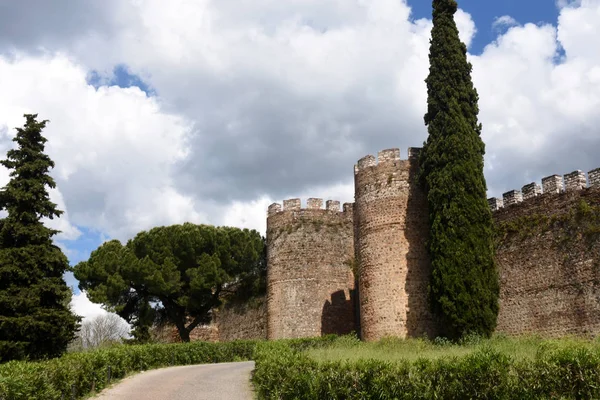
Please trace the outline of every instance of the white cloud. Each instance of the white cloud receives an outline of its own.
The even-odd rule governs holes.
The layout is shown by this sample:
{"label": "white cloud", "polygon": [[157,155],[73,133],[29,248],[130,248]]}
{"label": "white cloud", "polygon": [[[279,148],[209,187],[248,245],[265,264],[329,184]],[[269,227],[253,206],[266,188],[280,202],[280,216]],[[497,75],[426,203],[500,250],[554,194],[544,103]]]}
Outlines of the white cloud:
{"label": "white cloud", "polygon": [[[65,35],[45,54],[0,58],[0,134],[7,136],[7,127],[21,126],[23,113],[34,111],[51,120],[46,131],[49,153],[56,162],[55,174],[70,224],[92,228],[121,240],[151,226],[189,221],[252,227],[264,232],[266,208],[273,199],[319,197],[352,201],[352,166],[358,158],[385,148],[419,146],[425,138],[426,79],[431,20],[408,21],[410,9],[403,1],[389,0],[354,1],[334,0],[231,0],[173,1],[148,0],[107,2],[102,28],[69,37]],[[495,26],[512,26],[478,56],[471,56],[474,83],[479,92],[490,194],[496,195],[547,175],[594,168],[600,148],[598,110],[600,89],[599,0],[583,0],[577,3],[561,3],[560,20],[545,25],[519,24],[508,16],[497,18]],[[93,68],[109,77],[114,66],[123,62],[155,88],[159,97],[149,98],[137,88],[103,87],[96,91],[84,79]],[[469,46],[477,30],[471,15],[461,10],[455,15],[461,39]],[[76,237],[76,231],[65,229],[67,237]]]}
{"label": "white cloud", "polygon": [[455,19],[457,27],[459,31],[459,36],[462,42],[469,48],[475,35],[477,31],[474,20],[472,18],[471,14],[468,13],[461,9],[458,9],[455,15]]}
{"label": "white cloud", "polygon": [[100,304],[92,303],[88,298],[85,292],[81,292],[78,294],[73,296],[70,304],[74,313],[83,317],[84,317],[83,321],[93,319],[98,316],[107,314],[108,312],[102,308]]}
{"label": "white cloud", "polygon": [[[51,199],[68,212],[62,217],[47,223],[63,232],[57,239],[68,240],[76,239],[80,233],[71,223],[88,226],[106,232],[109,236],[124,239],[141,230],[163,223],[171,223],[201,219],[194,209],[194,201],[173,190],[171,172],[173,164],[186,158],[189,152],[186,142],[191,123],[184,118],[165,112],[159,99],[149,98],[138,88],[101,87],[97,90],[86,83],[86,69],[64,54],[36,57],[21,56],[14,60],[0,59],[0,126],[11,127],[23,125],[22,113],[37,112],[40,119],[51,119],[43,133],[48,139],[47,152],[57,165],[51,173],[57,181],[57,190],[50,190]],[[2,168],[3,179],[7,180],[6,171]]]}
{"label": "white cloud", "polygon": [[266,235],[266,212],[269,205],[273,203],[273,200],[265,196],[258,199],[248,202],[235,201],[225,209],[223,211],[224,214],[220,224],[227,226],[233,226],[241,228],[255,229],[263,235]]}
{"label": "white cloud", "polygon": [[512,17],[508,15],[503,15],[505,16],[497,17],[495,18],[492,24],[492,28],[496,30],[503,29],[511,27],[518,25],[518,22]]}
{"label": "white cloud", "polygon": [[[600,49],[596,39],[598,33],[597,22],[600,15],[600,1],[583,1],[579,8],[562,8],[557,26],[528,24],[511,29],[486,48],[481,56],[473,58],[474,70],[474,80],[480,95],[481,119],[484,125],[483,135],[488,151],[488,180],[491,184],[492,194],[499,195],[503,192],[555,173],[562,174],[581,168],[585,172],[600,165],[595,155],[600,149],[600,117],[597,112],[600,102]],[[565,53],[560,62],[556,62],[561,50]]]}

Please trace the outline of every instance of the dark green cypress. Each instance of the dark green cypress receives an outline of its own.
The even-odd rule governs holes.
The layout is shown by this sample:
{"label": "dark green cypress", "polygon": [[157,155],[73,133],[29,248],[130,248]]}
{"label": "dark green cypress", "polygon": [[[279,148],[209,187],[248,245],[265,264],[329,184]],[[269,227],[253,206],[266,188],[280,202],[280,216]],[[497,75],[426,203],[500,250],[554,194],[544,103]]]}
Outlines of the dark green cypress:
{"label": "dark green cypress", "polygon": [[26,122],[24,128],[17,128],[17,134],[13,140],[19,146],[7,152],[7,159],[0,161],[2,165],[9,169],[11,178],[8,184],[0,190],[0,208],[9,214],[0,221],[0,361],[15,359],[42,359],[61,355],[73,338],[80,319],[71,312],[68,305],[71,293],[63,278],[63,274],[70,269],[66,255],[52,242],[52,236],[60,232],[42,225],[41,218],[54,219],[62,214],[50,200],[46,187],[54,188],[56,184],[48,172],[55,164],[44,152],[46,139],[41,133],[47,121],[36,121],[37,115],[25,114]]}
{"label": "dark green cypress", "polygon": [[486,198],[486,184],[483,172],[485,146],[480,136],[482,127],[478,120],[478,95],[471,79],[472,66],[466,59],[467,47],[460,41],[454,17],[458,4],[453,0],[434,0],[432,37],[430,43],[430,72],[426,80],[428,92],[428,109],[424,118],[429,135],[420,157],[421,177],[426,189],[429,209],[430,239],[428,246],[432,264],[432,275],[429,292],[432,308],[440,321],[441,334],[455,339],[469,333],[488,336],[495,330],[498,311],[499,286],[497,269],[494,260],[493,227],[492,217]]}

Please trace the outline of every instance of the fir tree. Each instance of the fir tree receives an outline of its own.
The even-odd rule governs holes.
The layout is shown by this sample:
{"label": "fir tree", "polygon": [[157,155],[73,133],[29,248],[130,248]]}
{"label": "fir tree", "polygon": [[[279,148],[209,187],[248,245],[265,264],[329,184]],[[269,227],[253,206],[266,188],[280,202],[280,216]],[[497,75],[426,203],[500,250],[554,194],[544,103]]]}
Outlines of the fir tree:
{"label": "fir tree", "polygon": [[422,182],[425,186],[429,208],[430,232],[429,251],[432,264],[432,275],[429,292],[432,309],[439,319],[443,334],[452,338],[457,338],[469,333],[489,336],[495,328],[499,308],[498,304],[499,288],[497,269],[494,261],[493,224],[490,210],[486,200],[486,184],[483,172],[485,146],[480,136],[482,127],[478,120],[478,95],[470,77],[472,66],[466,59],[467,48],[460,40],[454,18],[458,3],[453,0],[433,0],[433,25],[430,46],[430,72],[426,80],[428,92],[428,108],[424,118],[429,134],[420,158]]}
{"label": "fir tree", "polygon": [[24,128],[18,128],[14,140],[19,146],[8,151],[7,159],[0,161],[10,172],[10,181],[0,192],[0,208],[9,214],[0,221],[0,361],[15,359],[39,359],[60,356],[66,349],[67,345],[73,338],[80,319],[69,310],[68,303],[71,293],[63,278],[63,274],[70,269],[66,255],[52,242],[52,236],[60,232],[43,225],[41,218],[54,219],[62,214],[50,200],[46,187],[55,188],[55,183],[47,171],[55,166],[53,162],[44,152],[46,139],[40,134],[47,121],[36,122],[37,115],[25,114],[26,122]]}

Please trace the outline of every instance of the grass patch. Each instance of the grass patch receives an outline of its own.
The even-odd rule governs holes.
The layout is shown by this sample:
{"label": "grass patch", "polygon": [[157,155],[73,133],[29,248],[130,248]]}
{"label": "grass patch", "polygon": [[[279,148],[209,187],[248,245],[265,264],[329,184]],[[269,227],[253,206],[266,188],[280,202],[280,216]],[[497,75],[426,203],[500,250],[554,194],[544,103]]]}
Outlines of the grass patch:
{"label": "grass patch", "polygon": [[260,343],[255,350],[256,369],[253,378],[259,399],[411,399],[600,399],[600,341],[571,338],[548,340],[534,337],[514,339],[499,337],[487,340],[469,338],[459,345],[442,341],[387,339],[376,343],[360,343],[356,339],[347,337],[336,340],[328,346],[312,347],[300,351],[280,342]]}
{"label": "grass patch", "polygon": [[516,338],[510,338],[502,336],[496,336],[490,339],[482,339],[475,337],[468,337],[459,343],[453,343],[443,340],[431,341],[424,339],[405,339],[391,338],[372,343],[361,342],[356,337],[347,336],[338,339],[332,346],[321,348],[310,349],[306,353],[311,359],[321,362],[372,360],[391,362],[449,359],[461,358],[481,351],[491,351],[506,356],[515,361],[534,360],[540,357],[542,353],[568,348],[575,346],[600,351],[600,341],[595,341],[578,338],[546,339],[536,336]]}

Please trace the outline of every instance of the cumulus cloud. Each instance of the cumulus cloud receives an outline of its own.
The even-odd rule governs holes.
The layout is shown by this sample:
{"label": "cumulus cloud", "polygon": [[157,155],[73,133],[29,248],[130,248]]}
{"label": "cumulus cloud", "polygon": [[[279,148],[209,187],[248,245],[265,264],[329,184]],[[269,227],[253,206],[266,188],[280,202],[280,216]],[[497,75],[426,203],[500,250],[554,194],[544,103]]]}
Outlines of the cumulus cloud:
{"label": "cumulus cloud", "polygon": [[[410,21],[410,6],[398,0],[347,1],[294,0],[283,3],[275,0],[164,1],[138,1],[109,1],[94,15],[94,2],[83,1],[69,13],[84,13],[94,22],[70,22],[58,29],[60,18],[26,26],[34,28],[19,40],[15,23],[0,51],[0,148],[14,126],[22,125],[22,113],[33,111],[52,121],[47,127],[48,151],[58,165],[54,173],[71,225],[89,227],[121,240],[152,226],[190,221],[251,227],[263,231],[267,204],[289,197],[318,197],[352,201],[353,165],[358,158],[385,148],[400,147],[405,157],[407,147],[419,147],[426,138],[424,119],[431,20]],[[486,175],[491,196],[551,174],[596,168],[596,155],[600,149],[597,112],[600,75],[600,49],[597,44],[600,3],[596,0],[560,4],[560,18],[545,25],[518,24],[507,15],[496,19],[495,26],[509,26],[477,56],[471,55],[474,82],[479,92],[483,136],[487,146]],[[158,95],[150,97],[136,88],[101,87],[96,89],[86,83],[86,75],[96,70],[102,82],[109,82],[114,66],[122,64],[152,86]],[[455,16],[462,40],[469,45],[477,31],[473,18],[461,9]],[[34,23],[33,16],[19,16],[16,10],[27,2],[15,2],[3,17]],[[16,51],[6,52],[8,42]]]}
{"label": "cumulus cloud", "polygon": [[455,15],[455,20],[457,27],[459,31],[459,37],[462,42],[469,48],[475,35],[476,35],[477,31],[475,23],[470,14],[461,9],[458,9]]}
{"label": "cumulus cloud", "polygon": [[[0,125],[4,127],[4,132],[14,132],[12,128],[23,124],[22,113],[37,112],[40,119],[50,119],[44,132],[48,139],[47,152],[57,165],[51,173],[55,178],[58,190],[50,191],[51,198],[68,214],[48,224],[64,232],[58,239],[72,240],[77,238],[78,232],[68,221],[106,232],[112,237],[126,239],[138,230],[161,224],[203,219],[194,209],[194,200],[182,195],[173,189],[171,174],[174,163],[188,156],[187,138],[191,128],[191,122],[180,116],[164,112],[160,99],[149,98],[138,88],[101,87],[97,89],[86,83],[86,69],[69,57],[59,54],[37,57],[19,56],[11,61],[0,57]],[[8,133],[2,137],[10,141]]]}
{"label": "cumulus cloud", "polygon": [[[595,38],[600,32],[597,23],[600,13],[600,1],[583,1],[579,7],[568,7],[561,10],[557,26],[528,24],[512,28],[487,47],[479,57],[472,57],[474,66],[474,80],[480,95],[481,119],[484,125],[483,137],[488,149],[486,175],[492,195],[499,195],[506,191],[555,173],[562,174],[578,169],[586,172],[599,166],[596,154],[600,151],[600,119],[597,110],[600,105],[600,55],[600,49]],[[561,49],[565,55],[560,57]]]}
{"label": "cumulus cloud", "polygon": [[94,34],[109,35],[121,25],[119,15],[114,15],[112,11],[119,0],[104,0],[100,2],[92,0],[55,0],[51,2],[44,0],[21,0],[19,1],[0,1],[0,52],[10,53],[14,51],[35,54],[41,53],[45,47],[53,47],[55,44]]}
{"label": "cumulus cloud", "polygon": [[84,317],[84,320],[89,320],[93,319],[98,316],[107,314],[108,312],[101,307],[101,305],[91,302],[87,296],[85,292],[80,292],[79,294],[73,295],[70,305],[73,312],[77,315]]}

